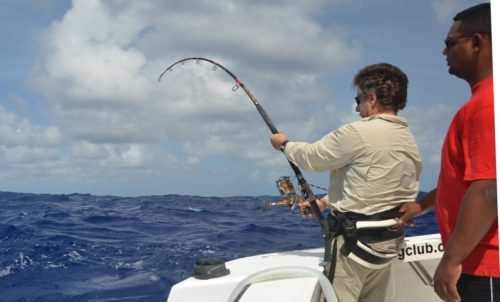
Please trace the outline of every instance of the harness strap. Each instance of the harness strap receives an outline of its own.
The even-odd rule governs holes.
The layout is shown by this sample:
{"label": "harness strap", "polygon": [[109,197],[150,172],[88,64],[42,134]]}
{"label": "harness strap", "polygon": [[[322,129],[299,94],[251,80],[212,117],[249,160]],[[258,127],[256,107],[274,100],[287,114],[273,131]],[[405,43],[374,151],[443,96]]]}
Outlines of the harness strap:
{"label": "harness strap", "polygon": [[336,266],[337,256],[337,242],[336,238],[342,233],[342,229],[343,221],[345,218],[344,216],[340,217],[337,217],[329,213],[327,217],[328,228],[329,230],[328,235],[325,239],[325,246],[324,259],[325,263],[324,268],[324,273],[328,280],[333,284],[335,270]]}
{"label": "harness strap", "polygon": [[366,215],[354,212],[344,212],[334,211],[335,214],[339,214],[338,213],[346,215],[348,219],[360,221],[372,221],[383,220],[400,217],[402,214],[399,210],[399,206],[392,209],[382,212],[377,213],[370,215]]}
{"label": "harness strap", "polygon": [[398,253],[393,253],[383,254],[372,250],[367,246],[360,241],[357,241],[355,245],[349,244],[344,244],[341,249],[341,252],[346,256],[368,268],[378,269],[384,267],[396,257]]}
{"label": "harness strap", "polygon": [[337,240],[333,238],[333,247],[332,244],[332,240],[330,240],[329,245],[325,247],[329,252],[331,256],[330,260],[326,260],[327,262],[325,265],[325,269],[324,273],[325,275],[328,279],[333,284],[336,265],[337,257]]}
{"label": "harness strap", "polygon": [[358,230],[366,228],[385,228],[393,226],[398,222],[394,219],[385,219],[387,220],[373,221],[357,221],[356,223],[356,227]]}
{"label": "harness strap", "polygon": [[[367,215],[351,212],[342,213],[334,210],[334,215],[329,214],[327,219],[330,231],[330,235],[325,242],[325,259],[326,263],[325,270],[325,274],[333,284],[336,263],[337,245],[336,237],[340,235],[344,236],[344,243],[340,248],[340,252],[347,257],[366,267],[376,269],[381,268],[389,264],[397,255],[397,253],[380,253],[371,249],[367,244],[398,238],[404,235],[403,229],[393,230],[388,228],[398,223],[393,219],[402,215],[399,211],[399,206],[388,211],[377,213],[373,215]],[[334,240],[332,247],[332,240]]]}

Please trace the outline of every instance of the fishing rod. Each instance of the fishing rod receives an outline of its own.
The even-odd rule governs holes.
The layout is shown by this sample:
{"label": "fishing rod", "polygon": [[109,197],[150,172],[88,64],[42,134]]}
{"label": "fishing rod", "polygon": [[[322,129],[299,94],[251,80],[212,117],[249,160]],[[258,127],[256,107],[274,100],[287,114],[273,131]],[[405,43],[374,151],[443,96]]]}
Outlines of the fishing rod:
{"label": "fishing rod", "polygon": [[[254,96],[241,80],[231,71],[221,64],[213,60],[201,57],[188,57],[180,60],[167,67],[159,77],[157,81],[161,81],[162,77],[175,66],[179,64],[183,64],[187,61],[194,60],[198,65],[200,61],[205,61],[213,64],[212,71],[220,68],[233,78],[236,83],[232,90],[236,91],[240,86],[253,103],[261,116],[273,134],[279,133],[277,129],[267,113]],[[295,174],[305,201],[309,201],[314,214],[319,222],[324,236],[326,237],[329,231],[327,223],[322,214],[316,201],[317,199],[313,193],[310,186],[297,166],[289,160],[287,160]]]}

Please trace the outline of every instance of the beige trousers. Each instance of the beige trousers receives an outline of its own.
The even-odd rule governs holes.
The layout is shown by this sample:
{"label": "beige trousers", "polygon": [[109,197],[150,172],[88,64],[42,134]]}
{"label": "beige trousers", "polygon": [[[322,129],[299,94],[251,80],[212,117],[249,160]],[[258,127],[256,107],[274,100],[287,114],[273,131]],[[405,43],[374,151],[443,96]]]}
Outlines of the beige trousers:
{"label": "beige trousers", "polygon": [[[340,253],[340,249],[344,242],[343,237],[339,236],[337,239],[337,260],[334,277],[333,287],[339,302],[384,302],[386,293],[392,270],[390,264],[380,269],[373,269],[365,267],[351,259],[344,256]],[[404,243],[404,237],[399,238],[373,244],[369,244],[372,249],[382,253],[396,253]]]}

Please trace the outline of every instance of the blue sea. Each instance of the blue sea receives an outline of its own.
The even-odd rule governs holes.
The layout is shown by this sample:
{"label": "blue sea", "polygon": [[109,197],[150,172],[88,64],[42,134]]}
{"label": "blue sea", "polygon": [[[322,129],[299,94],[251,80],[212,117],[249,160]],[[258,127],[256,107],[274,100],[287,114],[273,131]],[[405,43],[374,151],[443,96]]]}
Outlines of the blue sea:
{"label": "blue sea", "polygon": [[[176,283],[190,276],[196,258],[202,256],[220,257],[226,260],[263,253],[318,247],[323,246],[320,229],[316,220],[312,218],[302,218],[297,210],[293,211],[285,207],[275,207],[262,212],[262,201],[279,201],[277,196],[204,197],[175,195],[132,197],[98,196],[83,194],[54,195],[0,192],[0,301],[166,301],[171,288]],[[408,235],[435,233],[437,229],[433,212],[417,218],[417,227],[406,230]]]}

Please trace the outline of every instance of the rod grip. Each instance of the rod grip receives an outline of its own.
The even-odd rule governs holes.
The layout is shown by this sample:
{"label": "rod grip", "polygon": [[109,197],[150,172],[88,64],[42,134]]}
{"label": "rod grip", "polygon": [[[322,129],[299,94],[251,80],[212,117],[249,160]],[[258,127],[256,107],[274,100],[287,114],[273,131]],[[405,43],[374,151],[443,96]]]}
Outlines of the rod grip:
{"label": "rod grip", "polygon": [[269,128],[273,134],[275,134],[279,133],[277,129],[268,115],[261,105],[258,103],[255,104],[255,105],[259,113],[262,117]]}

